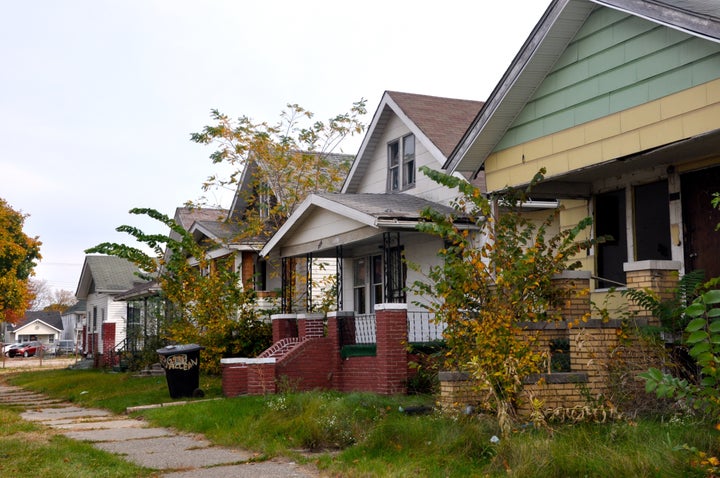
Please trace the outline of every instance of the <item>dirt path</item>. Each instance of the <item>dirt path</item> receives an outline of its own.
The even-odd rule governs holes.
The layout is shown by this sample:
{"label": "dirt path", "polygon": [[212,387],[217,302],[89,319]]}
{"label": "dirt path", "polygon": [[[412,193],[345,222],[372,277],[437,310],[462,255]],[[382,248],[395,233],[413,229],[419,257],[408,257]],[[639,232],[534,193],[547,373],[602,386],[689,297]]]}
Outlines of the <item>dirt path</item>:
{"label": "dirt path", "polygon": [[0,374],[4,370],[12,370],[20,368],[25,369],[54,369],[65,368],[78,362],[80,360],[73,357],[48,357],[41,359],[38,357],[30,357],[26,358],[22,357],[15,357],[11,358],[5,357],[0,357]]}

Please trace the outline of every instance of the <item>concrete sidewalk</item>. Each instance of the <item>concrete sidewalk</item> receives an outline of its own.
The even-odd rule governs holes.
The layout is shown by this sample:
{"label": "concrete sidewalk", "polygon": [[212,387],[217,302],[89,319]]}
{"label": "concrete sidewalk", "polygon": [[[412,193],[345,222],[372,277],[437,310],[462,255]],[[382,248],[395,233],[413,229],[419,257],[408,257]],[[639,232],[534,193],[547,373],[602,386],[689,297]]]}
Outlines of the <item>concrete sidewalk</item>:
{"label": "concrete sidewalk", "polygon": [[21,415],[24,420],[42,423],[69,438],[91,442],[95,447],[121,456],[127,461],[159,471],[161,476],[171,478],[188,478],[193,477],[222,478],[231,477],[280,478],[291,477],[308,478],[319,477],[317,471],[292,462],[275,459],[262,462],[251,462],[255,455],[245,450],[215,446],[202,436],[186,434],[165,428],[156,428],[141,420],[113,414],[105,410],[84,408],[65,403],[16,387],[0,384],[0,403],[21,407],[25,410]]}

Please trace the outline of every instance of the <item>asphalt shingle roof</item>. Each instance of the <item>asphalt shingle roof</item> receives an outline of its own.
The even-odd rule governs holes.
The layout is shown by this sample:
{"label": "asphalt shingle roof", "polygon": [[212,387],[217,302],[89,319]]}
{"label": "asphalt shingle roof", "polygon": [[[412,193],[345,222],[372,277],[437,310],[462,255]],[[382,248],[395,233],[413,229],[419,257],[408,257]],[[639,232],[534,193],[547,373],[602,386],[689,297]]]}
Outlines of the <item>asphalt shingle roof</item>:
{"label": "asphalt shingle roof", "polygon": [[407,115],[440,150],[447,158],[462,137],[484,103],[479,101],[431,96],[392,91],[387,91],[388,94]]}
{"label": "asphalt shingle roof", "polygon": [[143,282],[136,273],[139,271],[136,265],[125,259],[113,256],[91,256],[86,256],[86,263],[95,285],[96,291],[111,292],[121,292],[130,289],[139,282]]}
{"label": "asphalt shingle roof", "polygon": [[59,311],[26,311],[22,320],[13,326],[12,324],[8,324],[8,330],[16,330],[29,324],[37,320],[39,320],[59,330],[63,330],[62,318]]}
{"label": "asphalt shingle roof", "polygon": [[403,193],[397,194],[382,194],[360,193],[358,194],[317,194],[319,196],[377,218],[390,219],[416,219],[420,217],[420,213],[426,208],[430,208],[444,214],[455,213],[452,208],[418,197]]}

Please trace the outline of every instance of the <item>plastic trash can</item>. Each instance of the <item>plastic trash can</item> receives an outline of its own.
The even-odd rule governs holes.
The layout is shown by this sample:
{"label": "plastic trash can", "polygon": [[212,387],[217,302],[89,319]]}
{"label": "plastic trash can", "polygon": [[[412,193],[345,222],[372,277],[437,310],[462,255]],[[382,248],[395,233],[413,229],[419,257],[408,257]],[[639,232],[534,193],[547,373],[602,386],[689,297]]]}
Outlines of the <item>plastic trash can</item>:
{"label": "plastic trash can", "polygon": [[204,347],[194,344],[188,344],[186,345],[172,345],[156,350],[160,357],[160,363],[165,371],[169,393],[172,398],[189,397],[200,397],[204,396],[204,392],[199,388],[199,376],[200,352]]}

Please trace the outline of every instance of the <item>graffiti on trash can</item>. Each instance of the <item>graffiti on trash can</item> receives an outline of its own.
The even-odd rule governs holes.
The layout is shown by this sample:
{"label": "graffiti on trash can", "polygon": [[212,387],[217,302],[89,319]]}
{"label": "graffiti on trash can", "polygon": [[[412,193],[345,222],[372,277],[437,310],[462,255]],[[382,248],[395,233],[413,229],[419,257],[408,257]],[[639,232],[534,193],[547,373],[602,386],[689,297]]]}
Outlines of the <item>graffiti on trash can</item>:
{"label": "graffiti on trash can", "polygon": [[198,365],[198,359],[196,358],[189,361],[187,354],[179,354],[166,357],[161,355],[160,358],[161,366],[167,370],[182,370],[187,371]]}

